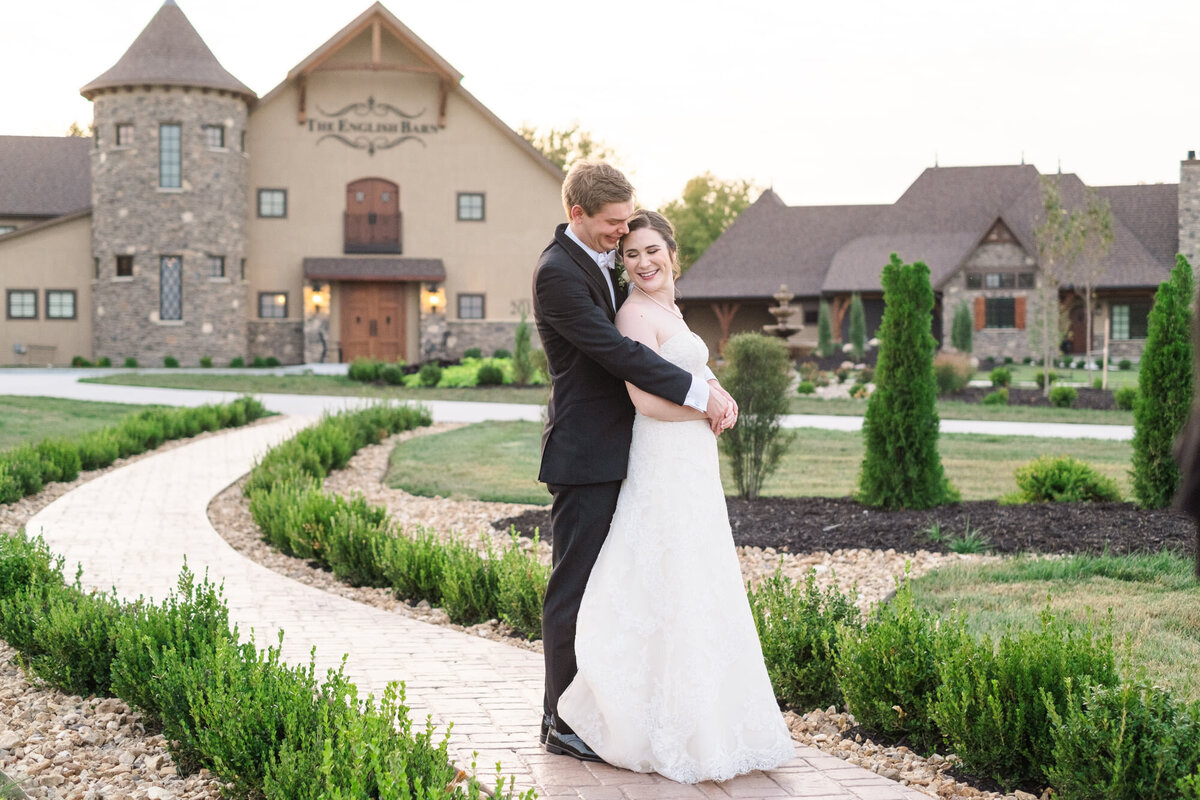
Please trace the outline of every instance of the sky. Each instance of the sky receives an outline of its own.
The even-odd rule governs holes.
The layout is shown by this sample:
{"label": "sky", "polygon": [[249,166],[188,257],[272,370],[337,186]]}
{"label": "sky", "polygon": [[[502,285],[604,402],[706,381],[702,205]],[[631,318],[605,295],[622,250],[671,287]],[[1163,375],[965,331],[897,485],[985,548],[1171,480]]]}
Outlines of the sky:
{"label": "sky", "polygon": [[[641,203],[653,207],[680,195],[688,179],[705,172],[772,188],[790,205],[892,203],[926,167],[1030,163],[1043,172],[1074,172],[1090,185],[1178,182],[1180,160],[1200,146],[1200,3],[1195,0],[1013,0],[1002,4],[965,0],[650,0],[609,5],[522,0],[383,0],[388,9],[464,75],[463,86],[510,126],[562,127],[576,122],[611,147],[638,189]],[[72,122],[89,123],[92,109],[77,89],[113,65],[158,9],[161,0],[57,0],[51,4],[0,0],[0,135],[63,135]],[[289,70],[368,7],[368,0],[179,0],[179,4],[223,66],[262,97],[282,81]]]}

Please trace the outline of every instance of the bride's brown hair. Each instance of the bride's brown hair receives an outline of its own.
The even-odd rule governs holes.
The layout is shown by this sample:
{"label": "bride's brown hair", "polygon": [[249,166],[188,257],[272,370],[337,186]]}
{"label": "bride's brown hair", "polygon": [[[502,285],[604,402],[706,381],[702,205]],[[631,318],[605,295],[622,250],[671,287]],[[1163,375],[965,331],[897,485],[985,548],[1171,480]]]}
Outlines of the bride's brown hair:
{"label": "bride's brown hair", "polygon": [[622,237],[618,249],[618,254],[622,254],[624,243],[630,233],[643,228],[649,228],[659,233],[667,245],[671,258],[673,278],[679,278],[681,270],[678,258],[678,247],[675,239],[673,226],[665,217],[657,212],[644,209],[637,209],[627,221],[628,233]]}

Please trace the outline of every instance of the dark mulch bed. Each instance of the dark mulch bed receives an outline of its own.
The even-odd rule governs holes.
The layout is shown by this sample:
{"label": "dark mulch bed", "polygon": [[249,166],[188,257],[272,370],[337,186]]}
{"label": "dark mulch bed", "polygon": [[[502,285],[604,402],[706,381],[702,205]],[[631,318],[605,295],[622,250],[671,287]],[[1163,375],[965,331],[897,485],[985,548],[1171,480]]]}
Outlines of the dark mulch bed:
{"label": "dark mulch bed", "polygon": [[[770,548],[795,553],[819,552],[850,548],[891,549],[902,552],[918,551],[949,552],[946,540],[965,535],[968,529],[987,539],[990,552],[1009,554],[1034,551],[1042,553],[1110,553],[1155,552],[1170,548],[1194,554],[1196,531],[1188,516],[1169,510],[1144,510],[1130,503],[1055,503],[1024,505],[1001,505],[994,501],[972,501],[920,511],[884,511],[868,508],[849,498],[762,498],[752,501],[731,498],[727,500],[735,544]],[[510,525],[529,537],[537,527],[543,540],[551,540],[548,508],[497,521],[506,528]],[[935,543],[922,533],[938,524],[944,540]]]}

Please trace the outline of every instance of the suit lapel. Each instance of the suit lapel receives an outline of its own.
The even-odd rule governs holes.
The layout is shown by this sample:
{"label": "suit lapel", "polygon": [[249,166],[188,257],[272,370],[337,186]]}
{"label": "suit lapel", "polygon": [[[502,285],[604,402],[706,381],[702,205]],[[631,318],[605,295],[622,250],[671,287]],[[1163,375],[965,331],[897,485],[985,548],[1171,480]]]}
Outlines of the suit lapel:
{"label": "suit lapel", "polygon": [[587,253],[566,234],[566,224],[562,223],[556,228],[555,239],[573,261],[582,271],[586,280],[596,289],[600,292],[611,317],[615,317],[616,309],[613,305],[612,299],[616,292],[616,285],[612,295],[598,266]]}

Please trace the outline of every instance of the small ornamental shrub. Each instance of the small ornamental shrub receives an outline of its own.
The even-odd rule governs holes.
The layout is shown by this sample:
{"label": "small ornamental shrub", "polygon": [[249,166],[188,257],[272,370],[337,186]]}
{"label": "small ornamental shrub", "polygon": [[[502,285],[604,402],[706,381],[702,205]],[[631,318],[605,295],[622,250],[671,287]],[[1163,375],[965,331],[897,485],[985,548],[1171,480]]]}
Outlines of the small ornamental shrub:
{"label": "small ornamental shrub", "polygon": [[1053,617],[1048,610],[1041,612],[1039,629],[1032,631],[1008,629],[997,643],[985,634],[979,642],[967,637],[939,655],[937,672],[940,680],[931,712],[947,743],[968,771],[994,779],[1007,789],[1024,784],[1044,784],[1053,761],[1053,727],[1051,713],[1064,711],[1070,686],[1116,686],[1118,678],[1110,626],[1094,627],[1090,621],[1080,627]]}
{"label": "small ornamental shrub", "polygon": [[254,368],[265,368],[267,365],[266,359],[261,356],[254,356],[251,362],[251,366]]}
{"label": "small ornamental shrub", "polygon": [[422,365],[419,371],[418,378],[420,385],[426,387],[436,387],[442,378],[443,370],[438,364],[430,362]]}
{"label": "small ornamental shrub", "polygon": [[107,368],[112,366],[112,362],[110,358],[105,356],[98,359],[96,363],[96,367],[103,367]]}
{"label": "small ornamental shrub", "polygon": [[14,503],[24,497],[24,489],[23,482],[18,478],[10,473],[8,465],[0,458],[0,504],[9,504]]}
{"label": "small ornamental shrub", "polygon": [[965,388],[970,382],[973,372],[969,356],[964,353],[941,352],[933,358],[933,364],[939,395],[947,395],[956,393]]}
{"label": "small ornamental shrub", "polygon": [[797,371],[803,380],[812,381],[814,380],[819,371],[818,363],[811,361],[804,361],[798,365]]}
{"label": "small ornamental shrub", "polygon": [[[512,358],[513,382],[520,386],[528,385],[532,381],[534,373],[534,361],[532,357],[531,330],[526,318],[526,314],[522,312],[521,318],[515,330],[514,337],[514,352]],[[478,383],[483,384],[482,379]]]}
{"label": "small ornamental shrub", "polygon": [[1095,378],[1092,382],[1092,388],[1095,390],[1102,390],[1103,386],[1103,378]]}
{"label": "small ornamental shrub", "polygon": [[381,367],[379,371],[379,376],[386,385],[403,385],[404,379],[404,373],[402,368],[397,364],[386,364]]}
{"label": "small ornamental shrub", "polygon": [[1012,379],[1012,370],[1006,367],[997,367],[990,372],[989,376],[992,386],[997,387],[1007,387],[1011,385]]}
{"label": "small ornamental shrub", "polygon": [[4,464],[6,474],[15,481],[20,493],[17,498],[37,493],[41,491],[44,485],[44,474],[41,457],[35,447],[29,444],[24,444],[3,453],[0,457],[0,463]]}
{"label": "small ornamental shrub", "polygon": [[838,626],[834,669],[848,709],[862,726],[896,738],[906,738],[915,750],[930,752],[941,740],[932,716],[932,707],[939,682],[937,667],[939,650],[961,644],[968,636],[960,621],[949,624],[915,605],[908,583],[901,583],[892,601],[878,605],[861,630],[849,625]]}
{"label": "small ornamental shrub", "polygon": [[1070,456],[1056,456],[1044,455],[1016,469],[1015,474],[1020,502],[1032,503],[1045,502],[1107,502],[1120,500],[1120,493],[1116,481],[1101,474],[1091,466]]}
{"label": "small ornamental shrub", "polygon": [[1118,363],[1118,369],[1122,371],[1128,371],[1132,369],[1132,364],[1131,360],[1127,359],[1121,359]]}
{"label": "small ornamental shrub", "polygon": [[441,589],[446,569],[446,550],[435,533],[421,528],[407,535],[398,535],[385,542],[381,556],[384,570],[389,582],[398,598],[415,602],[425,600],[434,605],[442,605]]}
{"label": "small ornamental shrub", "polygon": [[231,359],[229,365],[230,368],[243,368],[245,365],[245,359],[241,356],[236,356]]}
{"label": "small ornamental shrub", "polygon": [[1003,360],[1003,364],[1010,365],[1014,363],[1014,359],[1010,356],[1005,356]]}
{"label": "small ornamental shrub", "polygon": [[71,363],[71,367],[91,367],[92,365],[90,361],[83,357],[77,355],[72,358]]}
{"label": "small ornamental shrub", "polygon": [[840,366],[833,372],[839,384],[843,383],[847,380],[851,373],[851,368],[844,366]]}
{"label": "small ornamental shrub", "polygon": [[512,540],[509,547],[495,564],[497,595],[496,604],[499,618],[529,640],[540,639],[542,630],[541,623],[542,606],[549,575],[549,568],[541,563],[536,556],[538,540],[535,535],[531,551],[523,550],[519,536],[510,529]]}
{"label": "small ornamental shrub", "polygon": [[463,354],[463,359],[482,359],[482,350],[478,347],[473,347],[465,350]]}
{"label": "small ornamental shrub", "polygon": [[985,395],[981,402],[985,405],[1007,405],[1009,401],[1009,391],[1007,387],[1002,387]]}
{"label": "small ornamental shrub", "polygon": [[1074,403],[1078,396],[1078,392],[1074,387],[1066,386],[1059,386],[1051,388],[1050,397],[1050,402],[1054,407],[1063,408],[1069,408]]}
{"label": "small ornamental shrub", "polygon": [[[1044,371],[1036,373],[1035,380],[1038,388],[1044,388],[1046,379],[1046,374]],[[1049,380],[1052,385],[1060,376],[1056,373],[1052,371],[1049,374]]]}
{"label": "small ornamental shrub", "polygon": [[973,348],[973,341],[974,319],[973,314],[967,302],[963,299],[955,310],[952,320],[951,333],[951,345],[958,351],[964,353],[971,353]]}
{"label": "small ornamental shrub", "polygon": [[202,368],[211,368],[213,365],[213,360],[211,356],[205,355],[200,358],[199,363]]}
{"label": "small ornamental shrub", "polygon": [[740,498],[751,499],[758,497],[763,483],[778,467],[781,458],[796,434],[781,427],[781,418],[788,410],[787,392],[792,373],[786,346],[776,338],[756,333],[741,333],[732,337],[727,344],[724,353],[727,362],[722,374],[722,383],[740,407],[738,424],[718,438],[719,447],[729,460],[734,484]]}
{"label": "small ornamental shrub", "polygon": [[170,355],[165,356],[163,361],[164,367],[171,368],[177,368],[181,365],[178,359]]}
{"label": "small ornamental shrub", "polygon": [[93,470],[102,468],[111,464],[120,457],[120,447],[118,437],[114,429],[108,428],[84,434],[77,442],[81,463],[81,470]]}
{"label": "small ornamental shrub", "polygon": [[866,331],[865,311],[861,297],[858,293],[854,293],[851,298],[849,327],[848,331],[850,350],[851,355],[856,361],[861,359],[865,351]]}
{"label": "small ornamental shrub", "polygon": [[63,584],[63,558],[52,554],[40,536],[31,539],[20,533],[12,534],[0,533],[0,601],[37,586],[54,586]]}
{"label": "small ornamental shrub", "polygon": [[1143,683],[1126,683],[1116,687],[1068,685],[1064,709],[1048,707],[1053,743],[1053,761],[1046,773],[1048,781],[1055,789],[1055,796],[1067,800],[1175,797],[1176,784],[1200,764],[1200,721],[1195,716],[1200,707],[1190,712],[1163,690]]}
{"label": "small ornamental shrub", "polygon": [[1179,484],[1180,474],[1173,453],[1174,443],[1184,425],[1192,403],[1193,375],[1192,307],[1194,292],[1193,272],[1186,259],[1180,254],[1168,280],[1159,285],[1148,319],[1147,335],[1139,373],[1139,395],[1134,408],[1134,423],[1132,483],[1133,493],[1139,504],[1146,508],[1162,508],[1169,505]]}
{"label": "small ornamental shrub", "polygon": [[392,535],[386,520],[386,508],[382,506],[370,506],[360,495],[350,502],[350,507],[339,512],[330,522],[323,559],[329,565],[337,579],[354,586],[386,587],[388,583],[377,554],[381,548],[382,538]]}
{"label": "small ornamental shrub", "polygon": [[928,508],[956,500],[959,496],[946,479],[937,448],[939,420],[936,408],[937,383],[933,367],[933,353],[936,343],[930,329],[934,299],[927,266],[920,262],[905,266],[894,253],[881,275],[885,307],[878,334],[879,348],[875,378],[876,390],[869,396],[862,426],[865,450],[858,482],[857,498],[866,505],[887,508]]}
{"label": "small ornamental shrub", "polygon": [[119,604],[107,594],[85,594],[77,588],[53,593],[42,610],[32,637],[33,651],[38,654],[29,659],[32,671],[40,678],[68,692],[82,697],[111,694],[111,671],[115,650],[115,636],[121,612]]}
{"label": "small ornamental shrub", "polygon": [[747,593],[774,693],[778,699],[800,711],[840,704],[842,696],[834,671],[834,659],[838,649],[838,629],[857,630],[862,626],[860,613],[854,603],[854,595],[846,596],[832,586],[823,592],[816,586],[815,571],[809,571],[802,586],[779,571]]}
{"label": "small ornamental shrub", "polygon": [[496,359],[508,359],[512,358],[512,354],[509,350],[502,348],[497,348],[493,353],[492,357]]}
{"label": "small ornamental shrub", "polygon": [[875,375],[875,370],[871,367],[864,367],[861,371],[859,381],[864,384],[873,382]]}
{"label": "small ornamental shrub", "polygon": [[483,363],[478,369],[476,375],[476,383],[480,386],[493,386],[503,384],[503,371],[500,366],[489,363]]}
{"label": "small ornamental shrub", "polygon": [[831,316],[831,310],[827,301],[821,300],[819,304],[818,319],[818,335],[817,354],[822,357],[827,357],[835,353]]}
{"label": "small ornamental shrub", "polygon": [[1118,409],[1125,410],[1133,410],[1137,397],[1137,388],[1132,386],[1120,387],[1114,391],[1114,401]]}
{"label": "small ornamental shrub", "polygon": [[81,468],[81,461],[78,446],[66,440],[50,438],[40,441],[35,447],[42,466],[42,475],[44,482],[68,482],[74,480],[78,475]]}
{"label": "small ornamental shrub", "polygon": [[443,607],[452,622],[464,625],[472,625],[497,617],[496,602],[498,591],[496,570],[490,552],[485,555],[478,552],[472,545],[459,541],[453,541],[446,547],[446,560],[442,590]]}
{"label": "small ornamental shrub", "polygon": [[816,390],[816,385],[811,381],[805,380],[798,383],[797,390],[798,394],[805,395],[813,394]]}
{"label": "small ornamental shrub", "polygon": [[352,360],[348,368],[348,377],[352,380],[363,382],[373,382],[380,379],[381,375],[381,371],[384,366],[383,362],[377,360],[364,357],[359,357]]}
{"label": "small ornamental shrub", "polygon": [[124,359],[123,366],[126,368],[138,368],[138,363],[136,357],[127,357]]}
{"label": "small ornamental shrub", "polygon": [[281,366],[281,361],[277,357],[273,356],[268,356],[265,360],[265,366],[270,368],[277,367]]}

